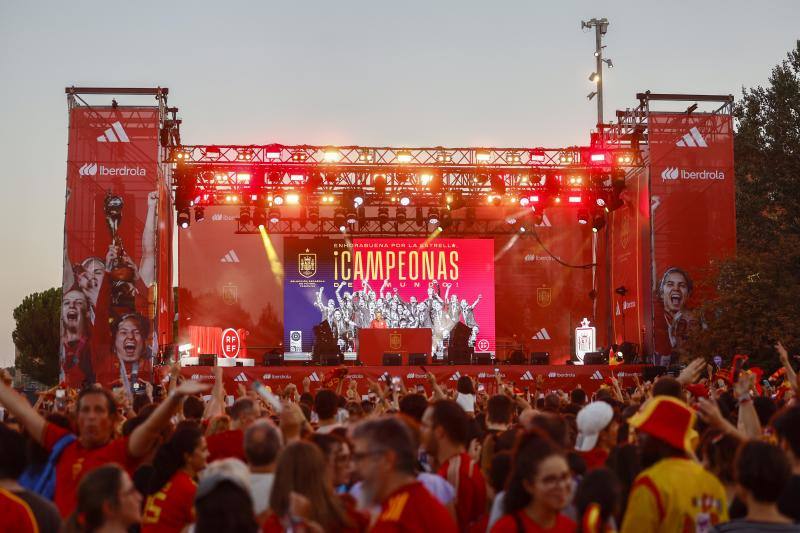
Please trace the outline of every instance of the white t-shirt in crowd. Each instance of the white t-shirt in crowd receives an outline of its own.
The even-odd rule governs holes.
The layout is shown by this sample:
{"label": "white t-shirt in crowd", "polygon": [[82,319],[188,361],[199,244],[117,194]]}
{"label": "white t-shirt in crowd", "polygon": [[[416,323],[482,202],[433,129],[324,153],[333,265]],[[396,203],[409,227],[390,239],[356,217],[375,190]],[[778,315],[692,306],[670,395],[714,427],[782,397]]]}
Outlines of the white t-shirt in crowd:
{"label": "white t-shirt in crowd", "polygon": [[474,394],[466,394],[458,393],[456,398],[456,402],[468,413],[474,413],[475,409],[474,409],[476,398]]}
{"label": "white t-shirt in crowd", "polygon": [[250,473],[250,491],[254,506],[256,516],[269,508],[269,501],[275,477],[275,473]]}

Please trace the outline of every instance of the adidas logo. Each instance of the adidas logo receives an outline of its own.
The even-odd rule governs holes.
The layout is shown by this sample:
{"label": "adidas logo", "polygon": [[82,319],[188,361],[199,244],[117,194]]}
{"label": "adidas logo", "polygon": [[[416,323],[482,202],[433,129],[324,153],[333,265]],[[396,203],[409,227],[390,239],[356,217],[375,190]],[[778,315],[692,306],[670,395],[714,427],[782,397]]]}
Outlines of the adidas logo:
{"label": "adidas logo", "polygon": [[116,121],[101,135],[97,137],[97,142],[106,142],[117,143],[115,142],[129,143],[130,141],[124,129],[119,121]]}
{"label": "adidas logo", "polygon": [[616,316],[620,316],[621,314],[620,305],[619,307],[619,302],[616,303],[616,308],[615,312]]}
{"label": "adidas logo", "polygon": [[532,381],[535,379],[531,371],[525,371],[520,378],[520,380],[527,381]]}
{"label": "adidas logo", "polygon": [[320,378],[316,372],[312,372],[308,377],[311,382],[319,382],[320,380]]}
{"label": "adidas logo", "polygon": [[240,261],[239,257],[233,249],[232,249],[224,255],[221,259],[220,262],[225,263],[239,263]]}
{"label": "adidas logo", "polygon": [[233,381],[242,383],[243,382],[248,382],[248,379],[245,373],[243,372],[242,372],[233,379],[235,380]]}
{"label": "adidas logo", "polygon": [[535,227],[552,227],[552,224],[548,217],[546,213],[543,213],[541,223],[535,225]]}
{"label": "adidas logo", "polygon": [[662,179],[666,181],[673,180],[677,180],[679,176],[679,169],[676,167],[669,167],[664,169],[661,174]]}
{"label": "adidas logo", "polygon": [[593,380],[600,380],[604,379],[602,373],[598,370],[597,370],[591,375],[590,379]]}
{"label": "adidas logo", "polygon": [[87,163],[79,168],[79,176],[93,176],[97,174],[98,168],[97,163]]}
{"label": "adidas logo", "polygon": [[532,339],[537,340],[551,340],[551,338],[549,334],[545,328],[543,328],[533,336]]}
{"label": "adidas logo", "polygon": [[697,127],[692,127],[687,134],[684,135],[681,139],[676,142],[676,146],[681,147],[692,147],[707,148],[708,146],[705,140],[700,133]]}
{"label": "adidas logo", "polygon": [[460,379],[461,375],[459,371],[456,371],[450,378],[451,381],[457,381]]}

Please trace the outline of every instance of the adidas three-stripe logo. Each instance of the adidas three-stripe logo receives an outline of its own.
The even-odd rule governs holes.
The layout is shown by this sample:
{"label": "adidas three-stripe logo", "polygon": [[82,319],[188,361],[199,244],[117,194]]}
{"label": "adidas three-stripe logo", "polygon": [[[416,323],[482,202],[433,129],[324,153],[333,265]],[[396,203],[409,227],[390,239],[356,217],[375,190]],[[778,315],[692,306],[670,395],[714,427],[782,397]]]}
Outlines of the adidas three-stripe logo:
{"label": "adidas three-stripe logo", "polygon": [[249,380],[244,372],[242,372],[234,378],[234,381],[237,382],[246,382]]}
{"label": "adidas three-stripe logo", "polygon": [[705,148],[708,146],[705,140],[697,128],[698,127],[692,127],[681,139],[676,142],[676,146],[681,147],[694,147]]}
{"label": "adidas three-stripe logo", "polygon": [[597,370],[591,375],[590,379],[595,380],[601,380],[604,378],[603,377],[602,373],[598,370]]}
{"label": "adidas three-stripe logo", "polygon": [[320,381],[320,377],[318,376],[316,372],[312,372],[312,374],[308,376],[310,381],[314,382],[318,382]]}
{"label": "adidas three-stripe logo", "polygon": [[459,371],[457,371],[451,376],[450,380],[454,381],[458,381],[460,379],[461,375]]}
{"label": "adidas three-stripe logo", "polygon": [[538,340],[550,340],[551,338],[549,334],[545,328],[543,328],[533,336],[533,339]]}
{"label": "adidas three-stripe logo", "polygon": [[534,377],[531,371],[525,371],[522,375],[520,379],[523,380],[528,380],[530,381],[534,380]]}
{"label": "adidas three-stripe logo", "polygon": [[97,137],[97,142],[108,142],[117,143],[115,142],[129,143],[130,141],[122,125],[119,121],[116,121],[101,135]]}
{"label": "adidas three-stripe logo", "polygon": [[239,257],[233,249],[231,249],[221,258],[220,262],[225,263],[239,263],[240,261]]}

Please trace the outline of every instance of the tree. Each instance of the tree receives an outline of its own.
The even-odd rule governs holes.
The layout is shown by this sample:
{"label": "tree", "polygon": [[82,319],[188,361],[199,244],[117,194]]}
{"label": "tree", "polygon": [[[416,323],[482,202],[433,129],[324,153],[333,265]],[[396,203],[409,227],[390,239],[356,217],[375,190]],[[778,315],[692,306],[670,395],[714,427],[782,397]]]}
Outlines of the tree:
{"label": "tree", "polygon": [[59,374],[60,318],[61,298],[62,294],[60,288],[52,288],[43,292],[34,293],[25,297],[20,305],[14,309],[13,316],[16,322],[16,327],[12,334],[13,341],[18,351],[16,367],[30,377],[46,385],[53,385],[57,383]]}
{"label": "tree", "polygon": [[737,231],[737,256],[719,264],[717,273],[710,281],[713,297],[701,306],[704,327],[691,336],[689,349],[692,354],[732,356],[735,352],[749,354],[753,362],[771,369],[778,365],[776,354],[771,345],[780,338],[790,351],[800,349],[800,335],[797,325],[800,312],[800,112],[800,41],[797,48],[789,53],[787,58],[773,69],[767,86],[746,90],[734,110],[736,125],[734,141],[735,150]]}

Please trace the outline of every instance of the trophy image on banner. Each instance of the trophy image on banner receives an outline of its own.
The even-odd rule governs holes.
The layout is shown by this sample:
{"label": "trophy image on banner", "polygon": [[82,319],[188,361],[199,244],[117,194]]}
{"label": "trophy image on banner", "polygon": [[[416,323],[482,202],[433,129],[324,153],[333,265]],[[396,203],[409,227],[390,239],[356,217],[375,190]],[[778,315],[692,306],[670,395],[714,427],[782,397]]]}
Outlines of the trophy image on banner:
{"label": "trophy image on banner", "polygon": [[115,248],[115,256],[107,267],[111,281],[111,308],[118,312],[132,311],[135,307],[136,289],[134,285],[136,273],[135,268],[126,254],[118,231],[121,221],[124,203],[122,198],[108,191],[104,201],[104,209],[106,220],[112,239],[112,244]]}

